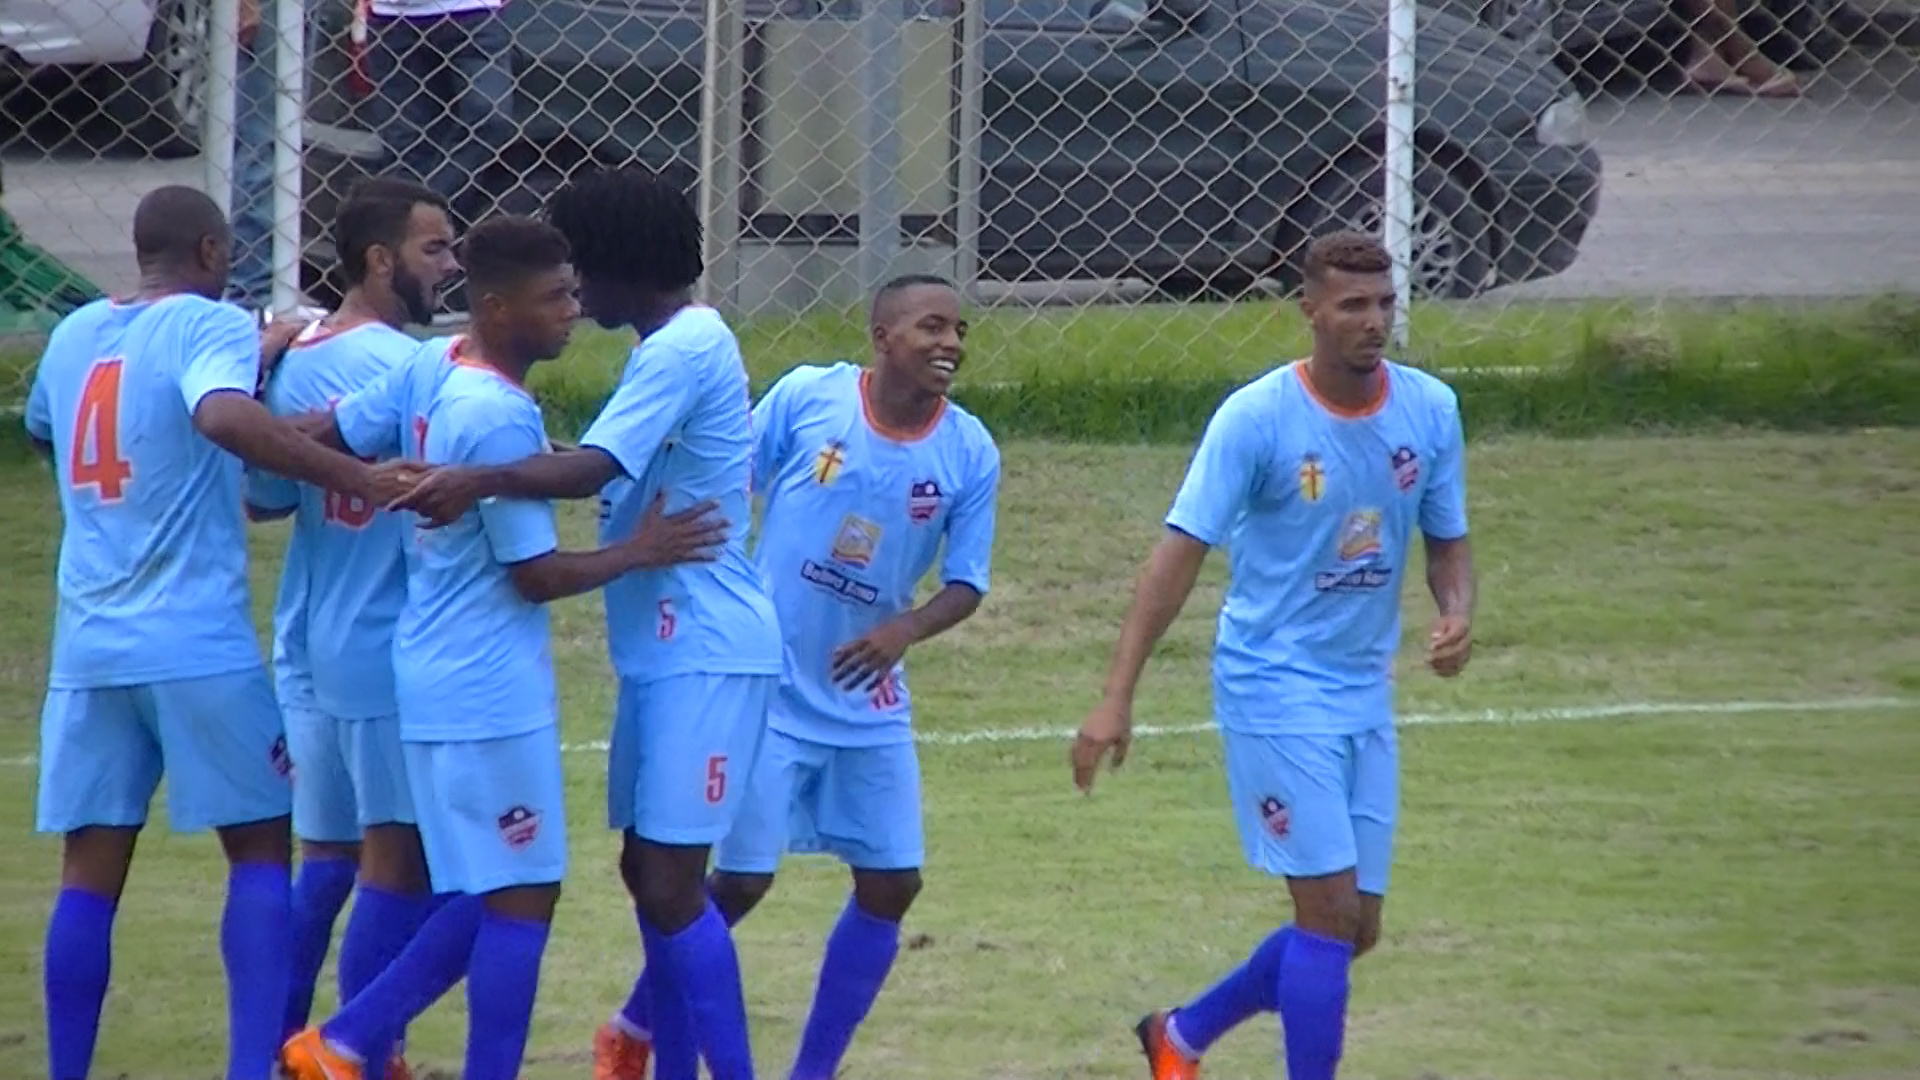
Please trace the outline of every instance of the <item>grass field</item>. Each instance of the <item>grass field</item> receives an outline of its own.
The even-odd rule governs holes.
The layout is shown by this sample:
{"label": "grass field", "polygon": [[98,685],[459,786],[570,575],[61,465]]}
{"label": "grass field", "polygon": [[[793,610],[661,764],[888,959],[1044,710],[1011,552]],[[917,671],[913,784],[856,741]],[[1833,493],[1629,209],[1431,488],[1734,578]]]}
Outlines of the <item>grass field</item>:
{"label": "grass field", "polygon": [[[1464,677],[1443,685],[1405,652],[1400,699],[1411,720],[1467,720],[1488,709],[1542,722],[1411,723],[1404,732],[1405,800],[1385,945],[1358,969],[1346,1075],[1357,1080],[1763,1080],[1920,1077],[1920,808],[1913,780],[1920,765],[1920,431],[1584,441],[1490,440],[1471,449],[1472,506],[1482,589],[1475,660]],[[1065,736],[1024,737],[1026,729],[1070,729],[1093,700],[1133,573],[1185,462],[1184,449],[1008,444],[995,591],[976,620],[912,659],[922,731],[947,740],[924,747],[931,863],[906,952],[847,1065],[847,1078],[1140,1078],[1128,1027],[1141,1011],[1196,992],[1287,916],[1283,891],[1242,864],[1210,733],[1144,737],[1127,767],[1083,799],[1069,785]],[[0,666],[0,796],[12,841],[0,847],[1,1078],[40,1075],[39,943],[57,864],[57,841],[31,835],[33,725],[43,684],[56,512],[43,470],[0,465]],[[205,1080],[217,1074],[223,1045],[222,986],[213,935],[224,878],[212,838],[152,831],[123,909],[97,1076]],[[601,826],[602,758],[587,750],[569,756],[575,869],[546,965],[528,1080],[584,1077],[586,1040],[631,982],[638,949]],[[783,1076],[844,880],[833,864],[793,861],[775,895],[738,933],[764,1075]],[[1206,720],[1206,659],[1220,576],[1216,564],[1150,669],[1137,714],[1141,724],[1189,725]],[[568,739],[601,739],[612,704],[596,598],[558,605],[557,634]],[[1275,1076],[1272,1018],[1227,1037],[1210,1060],[1210,1077]],[[457,1061],[464,1011],[456,996],[415,1028],[416,1060],[445,1068]],[[1761,702],[1753,711],[1634,710],[1611,719],[1529,709]],[[259,530],[255,602],[265,614],[284,532]],[[1432,603],[1409,591],[1409,640],[1417,642]],[[566,513],[568,534],[584,542],[590,515],[579,505]]]}

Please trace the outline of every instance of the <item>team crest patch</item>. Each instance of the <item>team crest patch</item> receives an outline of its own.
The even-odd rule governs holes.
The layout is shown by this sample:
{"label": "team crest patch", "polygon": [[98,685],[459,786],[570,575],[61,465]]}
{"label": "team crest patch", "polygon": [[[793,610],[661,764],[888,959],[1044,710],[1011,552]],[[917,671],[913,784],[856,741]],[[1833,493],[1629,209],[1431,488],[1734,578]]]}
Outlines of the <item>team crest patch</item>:
{"label": "team crest patch", "polygon": [[817,453],[813,467],[813,475],[816,483],[824,486],[832,484],[840,474],[846,461],[846,444],[838,440],[831,440]]}
{"label": "team crest patch", "polygon": [[1380,534],[1382,515],[1378,509],[1357,509],[1348,514],[1342,523],[1338,537],[1338,558],[1346,562],[1352,562],[1378,555],[1382,549]]}
{"label": "team crest patch", "polygon": [[538,836],[541,820],[539,813],[523,805],[517,805],[500,815],[497,820],[500,836],[511,850],[520,851],[531,845]]}
{"label": "team crest patch", "polygon": [[856,515],[848,514],[840,524],[830,554],[834,562],[857,569],[864,569],[871,565],[883,531],[878,524]]}
{"label": "team crest patch", "polygon": [[910,520],[915,524],[925,524],[933,518],[939,510],[943,497],[943,493],[936,480],[928,479],[915,482],[910,487],[908,511]]}
{"label": "team crest patch", "polygon": [[277,775],[283,778],[290,778],[293,770],[293,764],[286,739],[284,735],[276,737],[270,749],[269,754],[270,761]]}
{"label": "team crest patch", "polygon": [[1318,502],[1325,494],[1326,473],[1317,454],[1308,453],[1303,458],[1298,470],[1298,480],[1301,497],[1308,502]]}
{"label": "team crest patch", "polygon": [[1390,460],[1395,481],[1400,491],[1405,492],[1410,491],[1419,483],[1420,471],[1418,455],[1411,447],[1401,446],[1392,453]]}
{"label": "team crest patch", "polygon": [[1262,799],[1259,805],[1259,810],[1266,828],[1276,839],[1286,840],[1290,833],[1290,812],[1286,805],[1276,798],[1269,796]]}

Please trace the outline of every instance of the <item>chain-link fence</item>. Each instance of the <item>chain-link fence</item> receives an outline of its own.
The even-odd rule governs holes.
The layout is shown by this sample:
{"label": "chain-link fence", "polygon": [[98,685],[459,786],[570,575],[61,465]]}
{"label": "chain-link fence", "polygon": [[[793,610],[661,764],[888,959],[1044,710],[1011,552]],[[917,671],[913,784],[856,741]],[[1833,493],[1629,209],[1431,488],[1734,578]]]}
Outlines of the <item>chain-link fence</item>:
{"label": "chain-link fence", "polygon": [[[268,299],[278,182],[281,296],[332,300],[326,223],[346,187],[369,172],[403,171],[431,181],[468,221],[498,210],[529,212],[568,174],[587,165],[644,162],[681,178],[707,218],[711,297],[739,320],[814,340],[807,321],[846,311],[881,277],[910,270],[942,272],[968,284],[994,327],[1017,329],[1022,349],[1096,349],[1121,368],[1145,345],[1205,357],[1275,335],[1270,296],[1294,285],[1303,241],[1329,226],[1401,223],[1412,293],[1481,337],[1524,334],[1543,301],[1621,302],[1621,298],[1827,296],[1920,291],[1920,18],[1897,0],[1432,0],[1417,16],[1410,166],[1390,185],[1387,0],[509,0],[172,0],[6,0],[0,23],[5,206],[29,241],[102,290],[132,284],[128,223],[137,197],[165,181],[231,188],[241,248],[235,288]],[[295,45],[280,122],[275,123],[275,42]],[[273,154],[304,113],[304,159]],[[217,28],[238,25],[239,50],[217,49]],[[1398,217],[1384,195],[1411,185]]]}

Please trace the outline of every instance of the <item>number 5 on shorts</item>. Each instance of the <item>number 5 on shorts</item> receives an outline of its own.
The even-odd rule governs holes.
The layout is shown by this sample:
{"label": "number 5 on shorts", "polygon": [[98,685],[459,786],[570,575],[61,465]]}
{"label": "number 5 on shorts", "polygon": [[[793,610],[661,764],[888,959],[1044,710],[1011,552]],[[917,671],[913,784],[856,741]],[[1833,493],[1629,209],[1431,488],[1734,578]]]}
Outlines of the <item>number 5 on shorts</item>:
{"label": "number 5 on shorts", "polygon": [[727,755],[716,755],[709,758],[705,790],[706,801],[710,804],[718,804],[725,800],[727,784],[726,769]]}
{"label": "number 5 on shorts", "polygon": [[[120,455],[119,440],[120,429],[118,412],[123,361],[116,357],[98,361],[90,369],[83,387],[75,418],[69,454],[71,483],[74,488],[93,487],[102,503],[117,503],[123,498],[125,486],[134,473],[130,463]],[[93,457],[87,456],[90,444]]]}

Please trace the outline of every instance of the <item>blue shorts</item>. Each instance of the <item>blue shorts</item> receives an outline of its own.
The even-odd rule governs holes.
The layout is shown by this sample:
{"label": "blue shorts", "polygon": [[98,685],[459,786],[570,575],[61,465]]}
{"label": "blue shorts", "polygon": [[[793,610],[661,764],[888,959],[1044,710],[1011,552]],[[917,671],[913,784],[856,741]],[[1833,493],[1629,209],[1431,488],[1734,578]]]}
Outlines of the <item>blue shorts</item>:
{"label": "blue shorts", "polygon": [[341,720],[310,706],[285,707],[287,742],[293,765],[293,831],[300,840],[328,843],[355,843],[369,825],[414,823],[413,805],[408,785],[397,716],[357,720]]}
{"label": "blue shorts", "polygon": [[563,769],[557,724],[525,734],[488,740],[404,743],[402,752],[433,891],[482,895],[510,887],[558,884],[564,879],[568,862]]}
{"label": "blue shorts", "polygon": [[36,820],[39,832],[64,833],[88,826],[143,826],[163,772],[168,780],[167,815],[174,831],[190,832],[276,819],[290,814],[289,760],[281,715],[266,668],[128,687],[48,691],[43,707]]}
{"label": "blue shorts", "polygon": [[1393,726],[1389,723],[1356,735],[1257,735],[1222,730],[1228,788],[1246,857],[1254,868],[1283,877],[1317,877],[1354,869],[1360,893],[1386,895],[1392,859],[1399,790],[1397,735]]}
{"label": "blue shorts", "polygon": [[631,830],[644,839],[666,845],[712,846],[728,833],[764,732],[768,707],[778,682],[778,676],[695,674],[642,682],[621,678],[609,752],[608,821],[611,829]]}
{"label": "blue shorts", "polygon": [[763,739],[750,781],[732,829],[715,851],[715,868],[736,873],[773,874],[785,853],[831,853],[858,870],[917,870],[925,861],[919,761],[915,745],[910,742],[863,748],[841,748],[804,740],[770,730]]}

